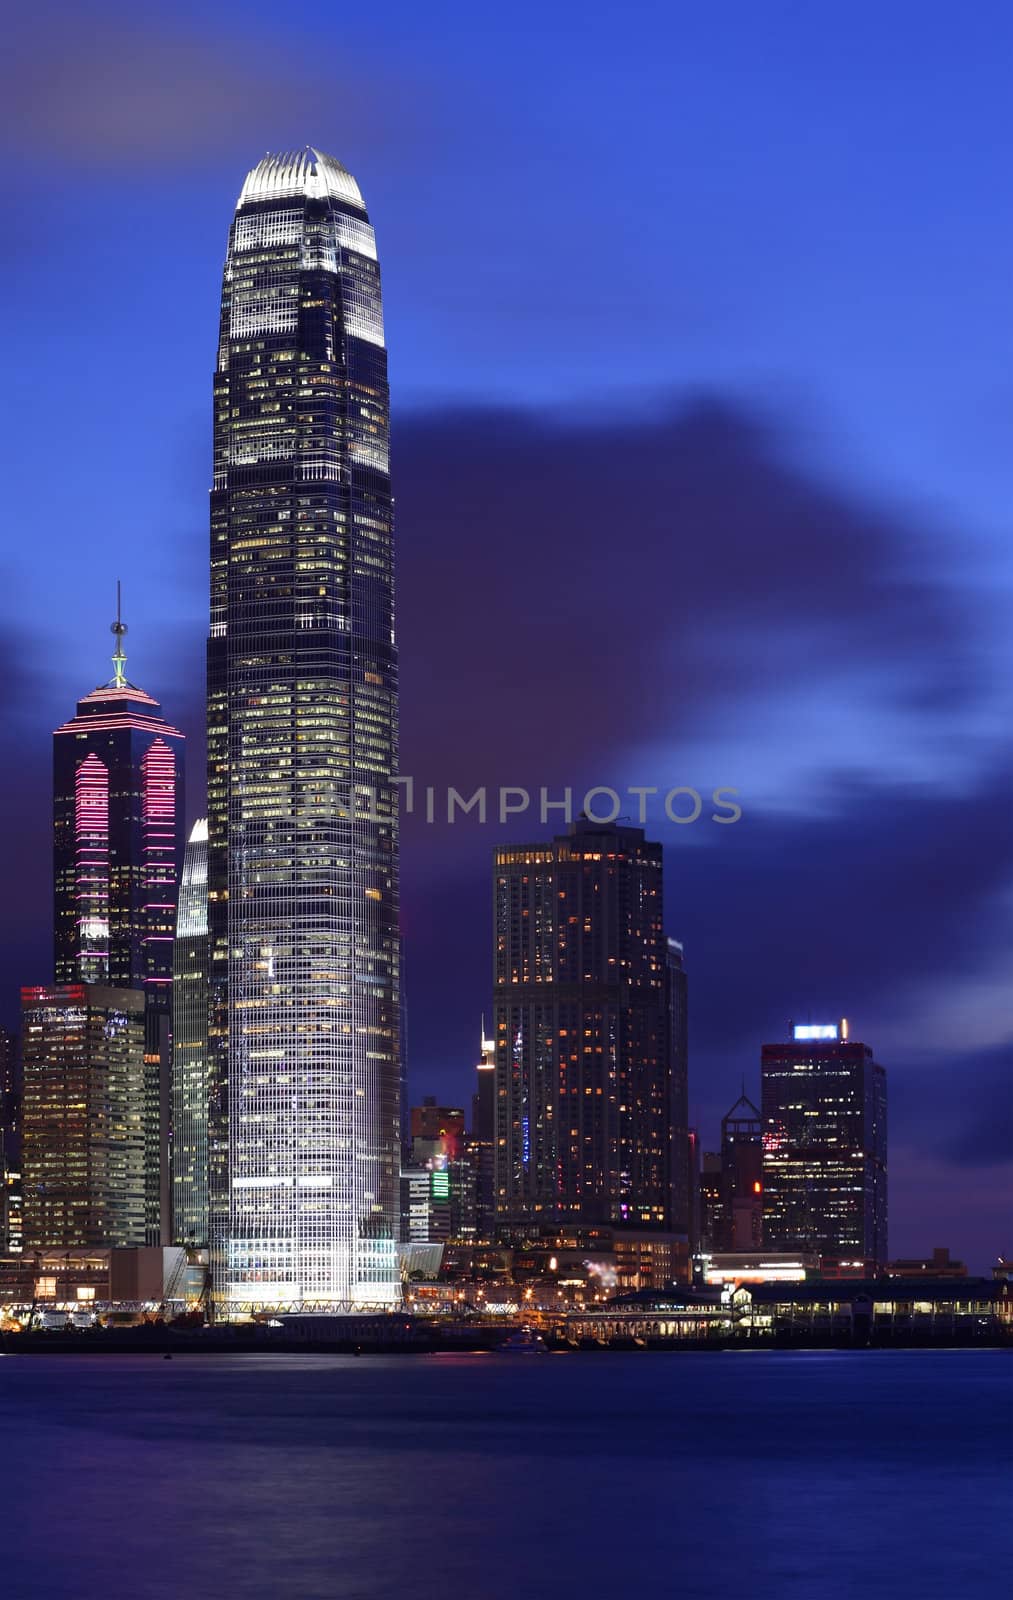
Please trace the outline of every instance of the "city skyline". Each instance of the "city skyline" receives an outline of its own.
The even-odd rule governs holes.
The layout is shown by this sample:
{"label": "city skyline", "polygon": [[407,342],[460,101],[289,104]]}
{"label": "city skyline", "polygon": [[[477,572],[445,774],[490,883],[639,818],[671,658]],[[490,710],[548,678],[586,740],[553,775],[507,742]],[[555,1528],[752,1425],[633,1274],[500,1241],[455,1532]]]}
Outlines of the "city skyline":
{"label": "city skyline", "polygon": [[6,916],[0,923],[0,1506],[0,1574],[11,1597],[150,1595],[608,1597],[669,1583],[703,1599],[746,1586],[790,1600],[973,1593],[1009,1556],[1013,1220],[1013,454],[1009,412],[1013,6],[894,0],[512,5],[175,0],[173,7],[42,0],[11,13],[0,54],[7,536],[0,561],[0,766]]}
{"label": "city skyline", "polygon": [[[559,232],[525,259],[484,196],[490,172],[511,177],[485,123],[468,172],[425,106],[415,149],[314,116],[311,132],[369,174],[395,252],[387,313],[401,329],[395,438],[401,520],[413,530],[400,565],[402,648],[417,667],[404,697],[405,769],[469,789],[479,782],[724,781],[739,787],[745,818],[721,840],[664,834],[693,981],[691,1118],[707,1142],[759,1046],[793,1016],[846,1009],[891,1065],[893,1218],[898,1250],[913,1253],[940,1237],[983,1264],[991,1258],[1008,1178],[1005,1086],[1010,1043],[1000,974],[1008,968],[1005,661],[997,630],[1010,585],[1001,545],[1007,448],[998,442],[987,354],[1007,233],[979,195],[998,175],[998,142],[981,137],[973,173],[954,154],[931,165],[944,205],[920,180],[934,143],[927,109],[942,80],[981,135],[990,96],[969,93],[959,70],[976,42],[972,22],[958,35],[922,29],[922,85],[868,86],[856,115],[857,52],[816,71],[837,122],[791,142],[809,123],[809,91],[774,61],[781,184],[761,190],[773,224],[764,236],[749,196],[748,101],[725,128],[728,190],[719,216],[686,175],[694,138],[715,136],[699,93],[685,100],[675,161],[652,165],[620,139],[613,156],[564,132],[522,197],[536,229],[556,203],[572,228],[607,176],[623,200],[619,297],[561,248]],[[80,363],[106,407],[81,404],[64,478],[75,485],[73,519],[55,483],[42,509],[28,497],[45,431],[29,359],[14,485],[60,558],[44,575],[26,562],[8,602],[10,650],[39,663],[9,721],[24,786],[4,800],[9,828],[25,842],[15,879],[30,920],[9,934],[45,978],[44,873],[30,866],[43,827],[45,750],[33,759],[35,728],[60,721],[122,572],[139,666],[177,725],[198,733],[206,419],[201,382],[214,312],[198,308],[221,261],[221,216],[239,166],[271,140],[245,124],[232,133],[201,100],[201,144],[174,154],[153,110],[143,157],[159,176],[159,238],[144,267],[164,306],[149,427],[108,386],[105,360]],[[482,924],[487,833],[431,830],[406,818],[405,914],[411,1091],[461,1096],[473,1050],[473,1014],[488,1002],[484,957],[464,930]],[[123,195],[118,164],[54,112],[39,151],[17,170],[18,196],[34,204],[32,165],[62,139],[59,184],[73,221],[81,348],[119,350],[140,319],[137,285],[112,279],[106,252],[148,238],[155,213],[147,184]],[[440,255],[423,172],[460,196],[468,296],[435,294]],[[969,258],[985,268],[943,332],[930,308],[961,279],[939,231],[965,228]],[[513,680],[508,695],[489,663],[488,596],[511,618]],[[112,416],[126,442],[120,492],[109,498],[94,418]],[[27,272],[14,260],[12,281],[44,327],[51,267]],[[637,529],[649,585],[614,564],[616,528]],[[648,198],[660,166],[681,202],[666,230]],[[638,321],[623,313],[641,260],[655,291]],[[446,572],[470,574],[469,604],[451,608],[438,580]],[[423,931],[437,890],[447,957],[438,961]],[[907,244],[883,229],[896,193],[906,196]],[[613,691],[615,635],[637,641]],[[81,512],[90,526],[86,552],[60,534]],[[896,94],[917,138],[890,138]],[[818,208],[803,229],[788,213],[801,192]],[[227,81],[242,84],[257,66],[256,41]],[[152,525],[131,538],[140,482]],[[887,20],[879,47],[901,50],[906,30]],[[892,381],[872,384],[873,351],[886,351]],[[74,596],[81,623],[47,636]],[[649,718],[633,693],[649,681],[660,698]],[[614,331],[582,356],[593,318]],[[283,114],[301,136],[313,100]],[[733,82],[748,26],[720,70]],[[105,219],[73,191],[82,171]],[[847,174],[834,154],[842,128],[850,134]],[[557,671],[554,703],[542,714],[548,670]],[[701,268],[715,269],[714,300],[702,294]],[[737,226],[755,248],[743,274]],[[542,580],[534,596],[519,574],[537,567]],[[186,7],[163,37],[185,38]],[[530,316],[507,315],[513,286]],[[579,605],[555,609],[546,597],[567,592]],[[134,24],[153,50],[164,33]],[[544,79],[530,64],[536,111]],[[935,383],[910,357],[924,349]],[[591,597],[609,590],[607,620]],[[963,1090],[950,1114],[952,1076]]]}

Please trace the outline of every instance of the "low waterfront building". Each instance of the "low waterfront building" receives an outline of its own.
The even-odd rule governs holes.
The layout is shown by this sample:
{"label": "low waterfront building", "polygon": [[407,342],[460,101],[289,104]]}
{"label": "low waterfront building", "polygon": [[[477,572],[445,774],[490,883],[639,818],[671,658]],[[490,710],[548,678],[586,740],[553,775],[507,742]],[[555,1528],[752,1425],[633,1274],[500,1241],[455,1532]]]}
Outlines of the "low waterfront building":
{"label": "low waterfront building", "polygon": [[177,1312],[202,1301],[207,1273],[207,1251],[187,1251],[180,1247],[149,1246],[118,1248],[89,1247],[34,1249],[0,1260],[0,1314],[19,1319],[32,1310],[47,1309],[55,1312],[162,1311],[170,1306]]}
{"label": "low waterfront building", "polygon": [[772,1337],[837,1336],[859,1343],[987,1342],[1013,1335],[1013,1303],[1008,1282],[982,1278],[884,1278],[819,1280],[790,1285],[756,1284],[742,1290],[749,1298],[749,1309],[742,1319],[742,1333]]}
{"label": "low waterfront building", "polygon": [[651,1346],[706,1342],[724,1342],[734,1337],[748,1302],[747,1291],[737,1289],[695,1288],[682,1285],[673,1285],[663,1291],[649,1290],[614,1298],[604,1306],[568,1313],[556,1331],[563,1342],[575,1346]]}
{"label": "low waterfront building", "polygon": [[900,1258],[890,1263],[887,1269],[887,1276],[908,1278],[924,1275],[935,1279],[944,1278],[966,1278],[968,1274],[966,1265],[960,1261],[952,1259],[948,1247],[935,1247],[930,1258]]}
{"label": "low waterfront building", "polygon": [[820,1260],[815,1254],[801,1251],[741,1251],[704,1254],[699,1258],[700,1273],[703,1283],[714,1286],[745,1283],[776,1283],[799,1282],[817,1274]]}
{"label": "low waterfront building", "polygon": [[1007,1279],[881,1279],[815,1280],[669,1288],[616,1297],[605,1304],[572,1311],[552,1324],[557,1338],[574,1345],[673,1347],[688,1342],[879,1345],[958,1344],[1000,1344],[1013,1342],[1013,1296]]}

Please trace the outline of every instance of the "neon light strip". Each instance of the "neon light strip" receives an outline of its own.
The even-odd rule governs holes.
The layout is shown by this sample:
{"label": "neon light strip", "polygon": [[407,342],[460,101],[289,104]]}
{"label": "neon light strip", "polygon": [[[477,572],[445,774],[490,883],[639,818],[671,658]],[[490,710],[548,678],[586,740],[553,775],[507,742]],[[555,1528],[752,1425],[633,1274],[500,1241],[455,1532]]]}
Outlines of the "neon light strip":
{"label": "neon light strip", "polygon": [[109,940],[109,777],[105,764],[93,752],[78,766],[75,776],[75,897],[78,903],[78,960],[86,982],[108,976]]}

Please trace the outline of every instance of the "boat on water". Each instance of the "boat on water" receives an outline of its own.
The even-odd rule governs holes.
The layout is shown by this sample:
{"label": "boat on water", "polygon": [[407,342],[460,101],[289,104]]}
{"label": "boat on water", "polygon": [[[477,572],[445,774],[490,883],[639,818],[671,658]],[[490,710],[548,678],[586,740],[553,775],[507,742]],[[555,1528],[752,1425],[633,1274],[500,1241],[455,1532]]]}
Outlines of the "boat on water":
{"label": "boat on water", "polygon": [[522,1354],[541,1354],[548,1353],[548,1347],[542,1336],[529,1327],[523,1327],[504,1340],[497,1348],[501,1353]]}

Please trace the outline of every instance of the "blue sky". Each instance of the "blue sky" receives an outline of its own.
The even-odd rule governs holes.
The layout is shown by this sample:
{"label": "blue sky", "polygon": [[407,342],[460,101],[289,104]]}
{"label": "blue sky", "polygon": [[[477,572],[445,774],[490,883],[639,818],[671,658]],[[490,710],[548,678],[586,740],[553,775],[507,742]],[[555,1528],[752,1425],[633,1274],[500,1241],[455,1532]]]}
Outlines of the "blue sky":
{"label": "blue sky", "polygon": [[[47,734],[104,672],[115,577],[124,580],[132,672],[199,741],[211,399],[219,279],[229,217],[244,174],[266,149],[313,143],[338,155],[360,178],[381,247],[395,421],[407,746],[471,781],[587,780],[737,784],[749,809],[740,842],[672,840],[667,899],[695,975],[694,1097],[705,1135],[755,1067],[759,1042],[804,1005],[851,1013],[890,1069],[896,1248],[950,1242],[983,1260],[997,1250],[1010,1042],[1010,752],[1011,256],[1008,8],[927,4],[535,6],[374,5],[357,14],[312,0],[280,20],[275,4],[63,7],[50,2],[14,22],[0,124],[12,226],[0,260],[6,310],[4,648],[25,686],[9,720],[7,823],[25,838],[24,905],[9,933],[36,979],[47,960]],[[483,941],[489,838],[439,839],[405,831],[407,927],[434,917],[447,959],[419,955],[409,996],[413,1088],[462,1097],[488,981]],[[833,923],[838,902],[870,937],[832,938],[809,959],[777,885],[803,873],[819,892],[813,927]],[[496,662],[497,625],[523,611],[524,661]],[[748,932],[768,946],[759,984]],[[540,581],[521,585],[507,570],[523,559]],[[560,745],[561,712],[582,732]],[[967,1125],[952,1123],[955,1081]]]}

